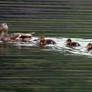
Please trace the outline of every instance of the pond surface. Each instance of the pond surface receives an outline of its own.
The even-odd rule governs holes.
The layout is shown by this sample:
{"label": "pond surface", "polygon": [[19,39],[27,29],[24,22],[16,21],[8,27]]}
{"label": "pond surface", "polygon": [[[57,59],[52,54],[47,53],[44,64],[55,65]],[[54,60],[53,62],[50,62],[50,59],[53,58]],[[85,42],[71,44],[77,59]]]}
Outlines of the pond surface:
{"label": "pond surface", "polygon": [[[44,48],[39,48],[36,44],[31,42],[23,43],[9,43],[7,44],[0,42],[0,92],[92,92],[92,51],[88,52],[86,49],[86,45],[90,42],[92,42],[92,1],[88,0],[38,0],[20,0],[22,1],[16,0],[0,0],[0,23],[5,22],[8,24],[9,28],[9,33],[19,32],[28,33],[35,32],[34,38],[36,38],[40,35],[45,35],[47,39],[51,39],[55,41],[56,41],[56,45],[49,45]],[[65,41],[69,38],[70,38],[74,41],[78,42],[82,45],[80,47],[70,48],[65,46]]]}

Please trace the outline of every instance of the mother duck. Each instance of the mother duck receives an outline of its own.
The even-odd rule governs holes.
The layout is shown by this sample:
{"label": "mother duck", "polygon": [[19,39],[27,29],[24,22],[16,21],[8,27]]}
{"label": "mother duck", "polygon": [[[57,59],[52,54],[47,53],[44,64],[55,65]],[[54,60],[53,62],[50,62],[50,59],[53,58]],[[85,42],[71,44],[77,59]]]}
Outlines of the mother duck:
{"label": "mother duck", "polygon": [[35,33],[30,34],[22,33],[14,33],[8,34],[8,27],[7,23],[2,23],[0,27],[1,32],[2,30],[1,34],[0,39],[1,37],[1,41],[5,42],[9,41],[7,42],[14,42],[18,41],[25,42],[29,41],[32,36],[32,34],[33,34]]}

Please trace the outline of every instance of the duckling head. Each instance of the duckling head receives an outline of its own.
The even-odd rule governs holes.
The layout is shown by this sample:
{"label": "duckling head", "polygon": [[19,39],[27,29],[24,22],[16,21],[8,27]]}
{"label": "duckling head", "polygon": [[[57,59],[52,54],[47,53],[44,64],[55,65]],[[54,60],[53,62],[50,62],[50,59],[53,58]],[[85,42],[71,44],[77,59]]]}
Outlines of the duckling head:
{"label": "duckling head", "polygon": [[66,42],[67,46],[68,45],[73,41],[71,39],[67,39]]}
{"label": "duckling head", "polygon": [[88,48],[86,49],[92,48],[92,44],[90,43],[89,42],[86,48]]}
{"label": "duckling head", "polygon": [[45,40],[45,37],[42,35],[38,37],[38,40],[41,41]]}

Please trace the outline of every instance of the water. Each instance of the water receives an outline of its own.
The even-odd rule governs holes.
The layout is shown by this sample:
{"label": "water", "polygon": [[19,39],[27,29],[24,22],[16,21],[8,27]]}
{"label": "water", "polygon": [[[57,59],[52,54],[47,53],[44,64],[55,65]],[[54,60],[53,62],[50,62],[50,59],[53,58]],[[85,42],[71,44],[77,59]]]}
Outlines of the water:
{"label": "water", "polygon": [[[92,92],[92,51],[87,52],[86,48],[87,44],[92,41],[92,1],[90,0],[36,0],[20,0],[22,1],[16,0],[0,0],[0,23],[5,22],[8,24],[9,28],[9,33],[19,32],[28,33],[35,32],[34,39],[38,37],[40,35],[45,35],[46,39],[51,39],[56,41],[56,45],[49,45],[44,48],[39,48],[36,43],[37,42],[17,43],[9,43],[7,44],[0,42],[0,92],[54,92]],[[69,38],[70,38],[74,41],[78,42],[82,45],[80,47],[70,48],[65,46],[65,41]]]}

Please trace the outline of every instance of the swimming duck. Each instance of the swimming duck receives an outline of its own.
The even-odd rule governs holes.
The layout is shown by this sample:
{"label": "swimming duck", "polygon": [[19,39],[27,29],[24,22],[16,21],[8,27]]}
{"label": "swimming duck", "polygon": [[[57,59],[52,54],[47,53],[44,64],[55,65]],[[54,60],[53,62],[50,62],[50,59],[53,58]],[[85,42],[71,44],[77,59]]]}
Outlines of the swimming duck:
{"label": "swimming duck", "polygon": [[56,44],[56,42],[50,39],[44,39],[46,38],[42,35],[38,37],[38,43],[40,47],[44,47],[46,45],[52,44]]}
{"label": "swimming duck", "polygon": [[76,42],[72,42],[72,40],[71,39],[67,39],[65,43],[66,43],[66,46],[72,47],[76,47],[81,45],[80,44]]}
{"label": "swimming duck", "polygon": [[88,51],[92,50],[92,43],[88,43],[87,47],[86,47]]}
{"label": "swimming duck", "polygon": [[5,42],[5,41],[9,41],[13,42],[20,41],[25,42],[29,41],[32,36],[32,34],[33,34],[35,33],[30,34],[22,33],[14,33],[8,34],[8,27],[7,23],[2,23],[0,27],[1,33],[0,39]]}

